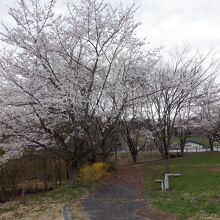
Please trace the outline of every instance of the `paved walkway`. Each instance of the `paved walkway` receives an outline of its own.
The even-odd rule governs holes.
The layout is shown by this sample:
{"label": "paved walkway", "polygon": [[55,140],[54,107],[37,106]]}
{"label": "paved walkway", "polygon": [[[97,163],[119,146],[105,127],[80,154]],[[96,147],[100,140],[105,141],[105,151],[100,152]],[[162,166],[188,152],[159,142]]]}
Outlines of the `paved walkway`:
{"label": "paved walkway", "polygon": [[146,202],[143,197],[143,174],[141,168],[132,167],[134,168],[125,168],[117,172],[104,180],[103,184],[94,192],[89,196],[85,202],[84,206],[84,210],[88,216],[90,220],[150,220],[152,219],[140,216],[137,212],[147,206]]}

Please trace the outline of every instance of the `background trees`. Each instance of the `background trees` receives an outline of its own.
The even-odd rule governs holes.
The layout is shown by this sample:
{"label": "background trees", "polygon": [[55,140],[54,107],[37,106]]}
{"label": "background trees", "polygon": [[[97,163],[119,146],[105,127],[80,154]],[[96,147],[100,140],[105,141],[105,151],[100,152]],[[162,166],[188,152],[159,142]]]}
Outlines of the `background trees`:
{"label": "background trees", "polygon": [[219,93],[219,85],[217,84],[216,83],[214,78],[210,78],[204,85],[202,89],[203,89],[203,94],[200,99],[197,100],[197,101],[199,108],[199,115],[200,121],[199,125],[206,136],[207,136],[209,143],[210,150],[213,151],[214,149],[214,142],[218,140],[218,133],[219,109],[219,102],[220,98]]}
{"label": "background trees", "polygon": [[[139,25],[134,18],[136,9],[135,4],[127,8],[120,7],[114,8],[109,4],[96,0],[84,0],[79,5],[68,4],[66,15],[55,15],[54,10],[55,0],[50,0],[44,7],[39,0],[32,0],[28,1],[20,0],[17,8],[9,8],[9,14],[14,20],[16,24],[12,27],[5,26],[5,31],[1,35],[6,48],[0,54],[1,91],[0,96],[0,116],[2,145],[1,150],[1,159],[2,164],[13,158],[19,157],[28,149],[47,152],[54,158],[54,171],[60,159],[66,164],[67,177],[71,171],[72,183],[76,182],[80,167],[89,162],[95,162],[100,156],[104,162],[118,143],[122,135],[129,148],[135,163],[139,152],[145,145],[147,140],[153,138],[155,144],[163,157],[167,160],[175,126],[188,121],[190,114],[183,114],[184,110],[195,104],[198,97],[204,97],[202,87],[214,71],[215,64],[206,56],[194,55],[187,51],[173,54],[171,58],[162,58],[158,50],[146,50],[145,42],[136,36],[136,30]],[[182,117],[181,122],[176,119]]]}
{"label": "background trees", "polygon": [[[189,108],[194,101],[204,93],[200,89],[204,82],[215,72],[215,64],[208,61],[208,56],[192,55],[186,49],[181,52],[174,53],[169,62],[162,63],[158,63],[151,74],[151,90],[156,92],[146,98],[144,109],[144,113],[147,119],[145,121],[154,137],[154,141],[163,158],[167,161],[169,153],[169,150],[171,146],[171,141],[174,133],[174,129],[176,125],[178,116],[183,112],[183,109]],[[189,120],[189,114],[187,114],[184,119],[185,121]]]}

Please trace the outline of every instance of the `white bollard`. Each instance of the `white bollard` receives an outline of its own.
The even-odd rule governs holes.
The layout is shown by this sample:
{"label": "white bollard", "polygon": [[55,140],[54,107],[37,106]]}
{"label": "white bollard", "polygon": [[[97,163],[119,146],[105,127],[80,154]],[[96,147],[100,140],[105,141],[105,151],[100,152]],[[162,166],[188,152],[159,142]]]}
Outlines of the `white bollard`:
{"label": "white bollard", "polygon": [[162,191],[166,191],[169,190],[169,178],[170,176],[177,177],[181,176],[181,174],[165,174],[164,177],[162,184],[164,186],[160,188],[162,188]]}
{"label": "white bollard", "polygon": [[160,179],[155,180],[155,182],[161,183],[161,187],[162,191],[166,191],[169,190],[169,176],[172,176],[177,177],[182,175],[180,174],[165,174],[163,179],[162,180]]}
{"label": "white bollard", "polygon": [[169,179],[167,173],[166,175],[165,173],[163,182],[163,186],[162,190],[165,191],[169,189]]}

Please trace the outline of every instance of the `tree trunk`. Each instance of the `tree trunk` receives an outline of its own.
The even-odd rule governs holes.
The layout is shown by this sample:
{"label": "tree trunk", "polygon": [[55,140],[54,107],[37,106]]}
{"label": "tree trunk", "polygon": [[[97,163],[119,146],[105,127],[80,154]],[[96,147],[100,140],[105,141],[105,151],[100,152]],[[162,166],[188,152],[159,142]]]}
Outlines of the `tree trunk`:
{"label": "tree trunk", "polygon": [[213,142],[209,142],[210,147],[210,151],[213,152],[214,150],[214,143]]}
{"label": "tree trunk", "polygon": [[184,151],[185,143],[180,143],[181,153],[182,156],[184,156]]}
{"label": "tree trunk", "polygon": [[22,204],[26,204],[25,195],[25,183],[23,181],[22,188]]}
{"label": "tree trunk", "polygon": [[57,188],[58,176],[58,171],[56,157],[54,160],[54,166],[53,181],[53,185],[54,189]]}
{"label": "tree trunk", "polygon": [[58,165],[58,176],[59,186],[63,185],[62,184],[61,170],[61,160],[59,156]]}
{"label": "tree trunk", "polygon": [[211,134],[208,134],[208,138],[210,150],[212,153],[214,150],[214,139]]}
{"label": "tree trunk", "polygon": [[1,185],[0,194],[0,202],[6,202],[8,200],[8,196],[7,198],[5,187],[4,189]]}
{"label": "tree trunk", "polygon": [[184,150],[186,141],[188,134],[188,127],[185,131],[185,129],[183,129],[180,131],[179,131],[178,135],[180,143],[180,145],[181,155],[184,156]]}
{"label": "tree trunk", "polygon": [[116,145],[114,149],[115,151],[115,160],[118,161],[118,159],[117,148]]}
{"label": "tree trunk", "polygon": [[79,173],[77,169],[75,169],[74,171],[73,169],[72,176],[72,185],[75,186],[77,184],[78,180],[78,173]]}
{"label": "tree trunk", "polygon": [[72,170],[71,176],[72,174],[72,185],[75,186],[76,185],[78,181],[79,169],[79,163],[77,161],[73,160],[71,166],[72,164],[71,168],[72,168],[71,172]]}
{"label": "tree trunk", "polygon": [[131,154],[133,164],[137,163],[137,159],[138,153],[137,146],[131,141],[129,142],[128,143],[128,147],[130,152],[130,156]]}
{"label": "tree trunk", "polygon": [[44,190],[45,192],[48,191],[48,181],[47,166],[47,161],[45,158],[43,162],[44,166],[42,167],[44,167],[44,171],[42,172],[44,172],[43,176]]}
{"label": "tree trunk", "polygon": [[97,157],[96,152],[93,152],[92,155],[90,162],[92,163],[96,163],[97,161]]}
{"label": "tree trunk", "polygon": [[169,173],[169,154],[167,150],[166,149],[163,156],[164,168],[164,174]]}
{"label": "tree trunk", "polygon": [[169,173],[169,162],[168,157],[167,157],[163,159],[164,163],[164,174]]}
{"label": "tree trunk", "polygon": [[66,175],[66,179],[69,180],[70,179],[69,170],[69,165],[68,161],[65,161],[65,165]]}
{"label": "tree trunk", "polygon": [[138,163],[137,162],[137,159],[138,153],[136,153],[136,152],[132,154],[133,165],[134,164]]}

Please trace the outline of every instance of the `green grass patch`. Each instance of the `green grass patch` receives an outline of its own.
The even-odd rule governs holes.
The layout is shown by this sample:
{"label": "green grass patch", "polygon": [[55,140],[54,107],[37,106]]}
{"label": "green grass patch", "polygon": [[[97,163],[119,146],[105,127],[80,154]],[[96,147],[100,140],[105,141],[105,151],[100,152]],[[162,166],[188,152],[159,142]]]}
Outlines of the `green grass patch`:
{"label": "green grass patch", "polygon": [[70,185],[63,186],[55,190],[51,191],[45,193],[45,192],[38,193],[34,195],[35,194],[29,195],[27,197],[27,201],[28,201],[32,203],[40,203],[46,201],[44,200],[50,201],[65,202],[69,202],[73,200],[74,199],[78,198],[93,188],[95,184],[82,183],[78,183],[78,184],[74,186]]}
{"label": "green grass patch", "polygon": [[170,173],[181,173],[182,177],[170,177],[170,191],[166,192],[162,192],[160,189],[160,184],[154,182],[154,180],[162,177],[163,173],[163,163],[158,163],[154,165],[147,165],[145,169],[146,170],[145,174],[146,198],[150,200],[151,204],[156,208],[166,213],[175,214],[180,220],[188,219],[197,216],[199,220],[199,216],[204,216],[200,219],[205,219],[205,217],[210,217],[210,219],[214,219],[214,217],[220,217],[220,153],[197,153],[188,155],[184,157],[169,161],[170,167]]}

